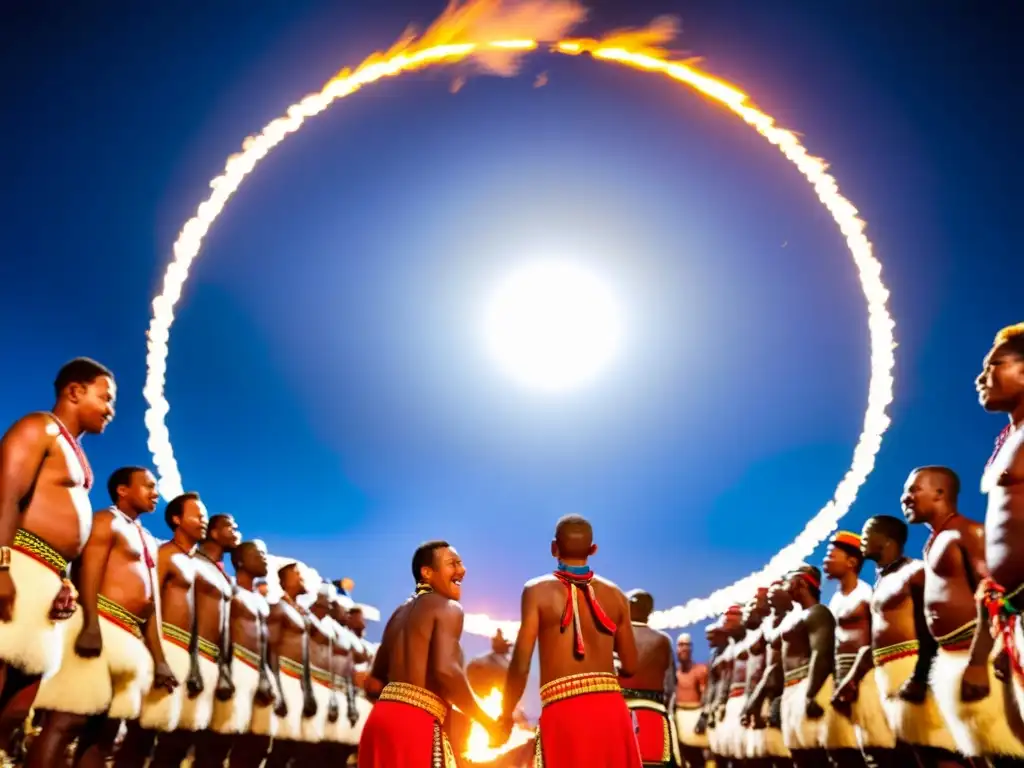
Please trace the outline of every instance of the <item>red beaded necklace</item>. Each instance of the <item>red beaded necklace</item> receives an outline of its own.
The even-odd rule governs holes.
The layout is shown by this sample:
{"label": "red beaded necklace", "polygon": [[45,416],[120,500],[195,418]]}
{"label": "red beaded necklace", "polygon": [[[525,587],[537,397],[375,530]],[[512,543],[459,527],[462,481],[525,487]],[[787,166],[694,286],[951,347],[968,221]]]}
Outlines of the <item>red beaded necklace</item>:
{"label": "red beaded necklace", "polygon": [[75,455],[78,460],[84,476],[83,486],[86,491],[90,490],[93,484],[94,479],[92,470],[85,454],[80,445],[79,441],[74,437],[63,423],[56,415],[51,413],[51,416],[55,422],[59,430],[61,435],[71,447]]}

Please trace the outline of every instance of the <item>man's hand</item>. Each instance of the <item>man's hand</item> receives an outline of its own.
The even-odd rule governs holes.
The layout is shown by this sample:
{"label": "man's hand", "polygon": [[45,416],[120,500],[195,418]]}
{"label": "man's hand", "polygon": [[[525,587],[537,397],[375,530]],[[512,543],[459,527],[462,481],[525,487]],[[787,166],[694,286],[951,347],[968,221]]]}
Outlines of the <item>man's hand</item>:
{"label": "man's hand", "polygon": [[1002,682],[1006,682],[1010,680],[1010,672],[1009,657],[1004,646],[1000,648],[993,660],[993,671],[996,679]]}
{"label": "man's hand", "polygon": [[265,707],[271,706],[275,702],[274,690],[269,676],[265,674],[261,674],[257,688],[255,693],[254,700],[258,706]]}
{"label": "man's hand", "polygon": [[990,686],[987,663],[967,665],[961,681],[961,699],[964,703],[977,702],[987,697],[990,692]]}
{"label": "man's hand", "polygon": [[514,716],[503,715],[495,720],[489,720],[481,723],[487,732],[489,737],[489,745],[493,748],[500,746],[506,743],[510,737],[514,724]]}
{"label": "man's hand", "polygon": [[781,695],[772,701],[769,712],[768,724],[770,728],[780,729],[782,725],[781,710]]}
{"label": "man's hand", "polygon": [[172,692],[179,684],[179,682],[170,668],[168,664],[164,661],[156,664],[154,670],[153,687],[163,689],[168,692]]}
{"label": "man's hand", "polygon": [[848,718],[852,716],[852,706],[859,696],[859,686],[854,681],[847,679],[837,688],[832,697],[832,704],[834,709]]}
{"label": "man's hand", "polygon": [[708,725],[708,717],[706,712],[701,712],[695,725],[694,731],[696,735],[705,735]]}
{"label": "man's hand", "polygon": [[284,696],[282,695],[279,700],[277,706],[274,711],[275,715],[279,718],[283,718],[287,717],[289,711]]}
{"label": "man's hand", "polygon": [[824,710],[822,706],[817,703],[815,699],[808,697],[805,704],[805,714],[808,719],[815,720],[820,719],[824,714]]}
{"label": "man's hand", "polygon": [[98,622],[91,622],[87,625],[83,626],[76,640],[74,648],[76,655],[82,658],[97,658],[102,652],[103,645],[101,631]]}
{"label": "man's hand", "polygon": [[199,665],[197,663],[190,671],[186,683],[187,692],[190,698],[195,698],[202,694],[205,688]]}
{"label": "man's hand", "polygon": [[50,619],[53,621],[67,621],[73,614],[76,609],[78,593],[71,581],[68,579],[64,579],[59,590],[52,603],[50,613]]}
{"label": "man's hand", "polygon": [[233,683],[230,667],[223,664],[219,668],[219,674],[215,694],[217,700],[223,702],[229,701],[235,695],[235,687]]}
{"label": "man's hand", "polygon": [[900,688],[897,695],[901,700],[913,703],[924,703],[927,693],[927,683],[909,678]]}
{"label": "man's hand", "polygon": [[17,595],[17,591],[9,571],[0,571],[0,622],[8,623],[12,619],[15,600]]}

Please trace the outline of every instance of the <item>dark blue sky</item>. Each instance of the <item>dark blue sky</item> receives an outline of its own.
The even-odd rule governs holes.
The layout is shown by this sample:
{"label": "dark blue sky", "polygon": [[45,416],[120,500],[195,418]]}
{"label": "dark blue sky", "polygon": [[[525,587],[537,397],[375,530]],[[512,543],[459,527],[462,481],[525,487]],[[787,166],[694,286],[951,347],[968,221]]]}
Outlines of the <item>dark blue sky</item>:
{"label": "dark blue sky", "polygon": [[[423,538],[448,537],[462,550],[468,568],[466,608],[514,619],[521,582],[552,565],[546,548],[554,519],[571,510],[591,516],[602,548],[594,566],[626,587],[646,586],[662,608],[698,596],[762,565],[827,500],[850,460],[867,392],[867,344],[863,300],[840,235],[795,170],[747,127],[694,95],[662,80],[583,60],[536,55],[516,79],[478,78],[451,96],[452,71],[437,70],[377,85],[337,105],[275,151],[242,188],[210,235],[192,273],[172,336],[169,374],[170,426],[186,485],[202,492],[212,512],[229,511],[280,554],[304,558],[328,577],[353,576],[359,599],[389,610],[409,592],[411,551]],[[51,404],[52,374],[71,355],[93,355],[115,369],[121,390],[118,418],[105,436],[85,443],[100,478],[120,464],[148,462],[141,393],[149,306],[178,230],[239,142],[339,70],[394,40],[409,19],[432,20],[442,3],[220,2],[212,3],[27,3],[7,4],[0,22],[0,60],[3,66],[0,344],[6,355],[0,422]],[[897,512],[901,482],[913,464],[949,463],[965,480],[964,512],[982,514],[976,479],[1001,423],[978,408],[971,383],[993,332],[1022,318],[1021,177],[1019,15],[1006,3],[841,3],[720,1],[596,3],[590,28],[599,31],[673,11],[683,18],[682,48],[740,86],[830,163],[844,193],[860,208],[885,269],[899,339],[896,404],[877,468],[843,526],[857,529],[870,514]],[[587,392],[554,400],[522,391],[492,368],[480,350],[473,312],[489,280],[522,260],[549,254],[573,256],[616,281],[634,329],[619,368]],[[542,70],[551,82],[531,87]]]}

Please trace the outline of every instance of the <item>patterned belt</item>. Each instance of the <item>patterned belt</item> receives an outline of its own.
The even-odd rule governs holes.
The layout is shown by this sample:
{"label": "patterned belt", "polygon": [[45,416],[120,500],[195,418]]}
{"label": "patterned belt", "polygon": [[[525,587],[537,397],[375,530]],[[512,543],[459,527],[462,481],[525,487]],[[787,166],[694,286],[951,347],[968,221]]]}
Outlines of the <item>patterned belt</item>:
{"label": "patterned belt", "polygon": [[898,659],[911,656],[918,655],[919,643],[917,639],[908,641],[873,650],[872,653],[874,664],[879,667]]}
{"label": "patterned belt", "polygon": [[540,693],[542,707],[566,699],[588,694],[599,693],[621,693],[621,688],[617,678],[614,674],[606,673],[584,673],[560,678],[541,686]]}
{"label": "patterned belt", "polygon": [[[163,636],[166,640],[186,650],[190,649],[191,634],[185,630],[175,625],[164,622],[162,626]],[[199,654],[211,661],[217,662],[220,655],[220,649],[213,643],[201,637],[198,640],[198,646]]]}
{"label": "patterned belt", "polygon": [[789,687],[797,684],[806,679],[809,673],[809,664],[805,664],[784,673],[784,687]]}
{"label": "patterned belt", "polygon": [[281,656],[279,659],[279,669],[281,673],[293,678],[301,680],[304,672],[302,664],[286,657]]}
{"label": "patterned belt", "polygon": [[958,651],[969,650],[972,645],[977,623],[977,619],[973,619],[960,627],[945,635],[935,638],[940,648],[946,651]]}
{"label": "patterned belt", "polygon": [[68,561],[48,544],[36,535],[24,529],[19,528],[15,534],[11,548],[35,560],[51,570],[62,579],[66,577],[67,573]]}
{"label": "patterned belt", "polygon": [[835,674],[834,676],[836,681],[842,681],[852,668],[858,656],[858,653],[837,653],[835,656]]}
{"label": "patterned belt", "polygon": [[232,651],[233,657],[255,670],[259,671],[262,665],[262,660],[257,653],[237,643],[232,643]]}
{"label": "patterned belt", "polygon": [[379,697],[379,702],[389,701],[401,703],[416,707],[433,716],[442,725],[447,715],[447,706],[441,698],[429,690],[407,683],[388,683],[383,689]]}
{"label": "patterned belt", "polygon": [[330,672],[311,665],[311,677],[312,681],[320,684],[331,689],[332,685],[332,676]]}
{"label": "patterned belt", "polygon": [[622,688],[622,694],[627,701],[643,701],[655,703],[664,706],[667,704],[665,691],[636,689],[630,688]]}
{"label": "patterned belt", "polygon": [[102,595],[98,595],[97,609],[98,613],[112,623],[139,639],[143,639],[142,626],[144,622],[137,616]]}

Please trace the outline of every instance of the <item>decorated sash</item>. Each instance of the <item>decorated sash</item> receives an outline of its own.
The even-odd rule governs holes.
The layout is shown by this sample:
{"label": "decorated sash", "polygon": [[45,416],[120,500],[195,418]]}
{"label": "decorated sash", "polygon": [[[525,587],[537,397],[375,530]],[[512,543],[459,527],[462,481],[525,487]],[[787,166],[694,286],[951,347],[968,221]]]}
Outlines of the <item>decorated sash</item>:
{"label": "decorated sash", "polygon": [[566,605],[561,620],[561,630],[564,631],[572,624],[575,639],[574,652],[579,657],[585,656],[585,648],[580,619],[579,594],[581,590],[597,623],[608,632],[614,634],[618,626],[606,615],[598,600],[592,585],[594,574],[588,567],[568,566],[559,562],[559,568],[553,575],[566,587],[567,593]]}
{"label": "decorated sash", "polygon": [[873,659],[875,667],[880,667],[899,659],[911,656],[916,656],[919,651],[919,641],[915,639],[872,650]]}
{"label": "decorated sash", "polygon": [[1012,670],[1020,682],[1024,683],[1024,672],[1015,640],[1015,630],[1021,612],[1012,601],[1024,592],[1024,583],[1008,594],[1005,589],[991,578],[985,578],[980,583],[975,597],[985,608],[989,617],[991,634],[995,638],[1001,638]]}
{"label": "decorated sash", "polygon": [[97,613],[112,623],[141,640],[143,639],[142,627],[144,622],[137,616],[100,594],[97,600]]}

